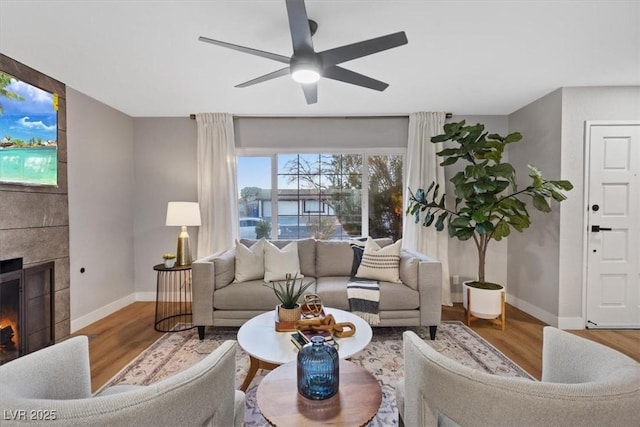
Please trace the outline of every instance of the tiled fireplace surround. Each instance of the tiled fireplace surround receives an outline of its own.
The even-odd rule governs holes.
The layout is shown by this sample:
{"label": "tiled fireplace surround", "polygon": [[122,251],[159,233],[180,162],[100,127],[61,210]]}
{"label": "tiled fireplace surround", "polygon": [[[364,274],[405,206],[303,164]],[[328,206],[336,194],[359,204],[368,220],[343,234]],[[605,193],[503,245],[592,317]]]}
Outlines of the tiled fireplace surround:
{"label": "tiled fireplace surround", "polygon": [[38,187],[0,184],[0,259],[23,258],[24,268],[42,264],[52,260],[55,264],[55,341],[59,342],[70,334],[70,309],[69,234],[67,167],[66,108],[66,88],[64,84],[5,56],[0,54],[0,69],[22,80],[51,92],[56,92],[59,96],[58,127],[58,187]]}

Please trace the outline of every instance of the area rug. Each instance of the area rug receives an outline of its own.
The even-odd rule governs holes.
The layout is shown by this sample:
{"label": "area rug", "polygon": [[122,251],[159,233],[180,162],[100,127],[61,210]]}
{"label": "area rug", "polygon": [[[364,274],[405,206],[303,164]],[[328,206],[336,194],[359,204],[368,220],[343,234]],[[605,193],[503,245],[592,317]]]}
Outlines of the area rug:
{"label": "area rug", "polygon": [[[428,328],[373,328],[374,332],[372,342],[360,353],[350,360],[371,372],[381,384],[383,395],[381,407],[369,426],[383,427],[397,425],[398,421],[397,408],[395,400],[395,384],[403,377],[402,332],[408,329],[415,332],[437,351],[469,367],[496,375],[520,377],[534,379],[530,375],[490,344],[461,322],[457,321],[442,322],[438,328],[435,342],[430,340]],[[199,341],[196,329],[179,332],[167,333],[147,349],[108,382],[105,387],[120,384],[147,385],[184,370],[203,358],[221,344],[224,340],[236,339],[237,328],[208,328],[205,340]],[[246,392],[246,405],[245,426],[268,426],[267,422],[261,415],[256,403],[256,395],[257,387],[268,371],[259,370]],[[239,347],[236,358],[236,385],[238,389],[246,375],[249,365],[249,356]]]}

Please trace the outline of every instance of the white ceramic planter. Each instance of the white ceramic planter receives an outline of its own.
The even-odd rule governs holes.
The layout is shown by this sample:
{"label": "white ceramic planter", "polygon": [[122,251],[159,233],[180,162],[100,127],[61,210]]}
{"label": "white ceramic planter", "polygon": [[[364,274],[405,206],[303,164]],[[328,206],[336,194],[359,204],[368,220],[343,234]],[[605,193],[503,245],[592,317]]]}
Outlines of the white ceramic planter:
{"label": "white ceramic planter", "polygon": [[174,267],[176,262],[176,258],[171,258],[173,259],[166,259],[164,260],[164,264],[166,268],[172,268]]}
{"label": "white ceramic planter", "polygon": [[[467,286],[467,282],[463,282],[463,305],[466,310],[470,310],[472,316],[483,319],[494,319],[498,317],[502,314],[502,293],[505,292],[504,288],[493,290],[481,289]],[[468,308],[467,288],[471,291],[471,309]]]}

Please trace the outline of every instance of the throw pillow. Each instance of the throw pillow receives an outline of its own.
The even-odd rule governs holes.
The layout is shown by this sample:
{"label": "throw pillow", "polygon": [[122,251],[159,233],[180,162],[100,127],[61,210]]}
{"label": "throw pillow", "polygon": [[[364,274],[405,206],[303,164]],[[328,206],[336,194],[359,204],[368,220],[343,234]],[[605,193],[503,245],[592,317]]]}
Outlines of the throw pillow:
{"label": "throw pillow", "polygon": [[249,247],[236,240],[235,269],[235,282],[242,282],[259,279],[263,278],[265,273],[264,266],[264,250],[265,240],[261,239]]}
{"label": "throw pillow", "polygon": [[357,278],[364,278],[374,280],[401,283],[399,276],[399,272],[400,256],[402,241],[401,239],[391,245],[387,246],[381,248],[373,239],[369,238],[366,242],[361,262],[356,275]]}
{"label": "throw pillow", "polygon": [[364,247],[359,245],[360,244],[356,244],[350,243],[353,253],[353,259],[351,272],[350,277],[351,281],[355,278],[361,263],[364,251]]}
{"label": "throw pillow", "polygon": [[264,264],[264,281],[267,282],[282,280],[286,280],[286,274],[290,274],[299,278],[303,277],[300,271],[299,257],[298,256],[297,242],[293,241],[281,249],[277,247],[269,241],[265,241]]}

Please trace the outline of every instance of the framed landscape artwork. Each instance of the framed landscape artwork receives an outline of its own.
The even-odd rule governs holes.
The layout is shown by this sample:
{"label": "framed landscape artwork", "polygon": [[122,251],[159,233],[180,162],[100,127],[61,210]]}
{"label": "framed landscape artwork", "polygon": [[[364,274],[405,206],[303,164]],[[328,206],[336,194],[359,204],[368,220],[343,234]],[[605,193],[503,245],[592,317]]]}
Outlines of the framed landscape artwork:
{"label": "framed landscape artwork", "polygon": [[25,82],[7,73],[0,71],[0,183],[9,184],[56,186],[58,182],[58,143],[57,139],[58,121],[58,94],[49,92]]}

